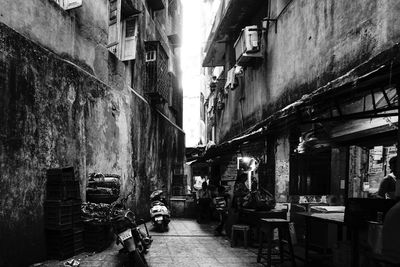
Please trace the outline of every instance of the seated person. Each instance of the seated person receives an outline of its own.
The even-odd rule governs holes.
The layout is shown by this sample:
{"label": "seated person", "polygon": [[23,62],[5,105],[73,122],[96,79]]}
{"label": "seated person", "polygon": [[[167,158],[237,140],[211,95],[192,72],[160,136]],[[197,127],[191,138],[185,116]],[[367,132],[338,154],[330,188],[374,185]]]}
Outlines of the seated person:
{"label": "seated person", "polygon": [[396,180],[395,174],[397,169],[396,166],[397,156],[393,157],[389,160],[389,167],[391,171],[391,173],[384,178],[381,183],[377,194],[379,198],[393,199],[395,198]]}
{"label": "seated person", "polygon": [[225,189],[221,184],[218,188],[218,194],[214,199],[214,203],[219,216],[220,224],[216,227],[215,231],[215,235],[222,235],[222,230],[223,232],[225,222],[227,218],[228,212],[228,206],[229,194],[225,193]]}
{"label": "seated person", "polygon": [[391,208],[386,215],[384,221],[382,235],[382,253],[385,259],[393,263],[400,264],[400,226],[399,228],[400,220],[400,202],[399,202]]}

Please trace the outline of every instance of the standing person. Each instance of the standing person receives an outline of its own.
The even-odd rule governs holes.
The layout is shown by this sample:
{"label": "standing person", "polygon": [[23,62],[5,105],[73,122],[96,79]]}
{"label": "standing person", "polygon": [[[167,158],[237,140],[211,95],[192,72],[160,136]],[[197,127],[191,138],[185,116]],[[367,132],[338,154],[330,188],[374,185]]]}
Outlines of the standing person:
{"label": "standing person", "polygon": [[210,206],[212,199],[210,189],[209,191],[207,182],[203,182],[202,185],[202,189],[200,189],[197,193],[198,208],[197,221],[200,223],[204,221],[206,221],[207,222],[210,218]]}
{"label": "standing person", "polygon": [[396,176],[395,176],[397,169],[396,163],[397,161],[397,156],[393,156],[389,161],[389,167],[391,171],[391,173],[385,177],[384,178],[381,183],[378,191],[377,196],[382,198],[393,199],[395,198],[396,182]]}
{"label": "standing person", "polygon": [[233,195],[232,206],[235,210],[239,210],[241,208],[244,201],[244,197],[250,192],[248,188],[247,188],[245,184],[248,178],[247,173],[243,173],[239,174],[235,182]]}
{"label": "standing person", "polygon": [[221,184],[218,188],[218,195],[214,198],[215,204],[214,202],[217,211],[219,214],[220,224],[216,227],[215,231],[215,235],[222,235],[222,233],[226,219],[227,219],[228,209],[227,210],[228,204],[229,194],[225,193],[225,186],[224,188]]}
{"label": "standing person", "polygon": [[400,263],[400,230],[399,226],[400,218],[400,202],[397,202],[387,213],[384,219],[382,234],[382,253],[385,259],[393,264],[393,266],[398,266]]}

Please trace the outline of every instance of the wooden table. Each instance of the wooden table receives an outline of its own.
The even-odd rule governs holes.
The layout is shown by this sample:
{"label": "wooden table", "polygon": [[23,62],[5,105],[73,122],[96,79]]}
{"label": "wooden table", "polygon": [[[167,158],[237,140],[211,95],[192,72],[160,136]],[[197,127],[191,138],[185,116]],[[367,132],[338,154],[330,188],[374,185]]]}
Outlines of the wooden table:
{"label": "wooden table", "polygon": [[287,217],[287,210],[278,210],[274,209],[269,211],[257,211],[254,209],[241,209],[240,211],[239,218],[240,222],[246,223],[247,224],[251,226],[258,226],[258,224],[261,218],[269,218],[286,219]]}
{"label": "wooden table", "polygon": [[305,261],[307,265],[309,259],[310,235],[311,230],[310,227],[311,221],[318,221],[323,222],[329,224],[335,224],[339,226],[343,226],[344,224],[344,213],[318,213],[298,212],[300,213],[296,213],[305,217],[306,226],[305,237]]}
{"label": "wooden table", "polygon": [[259,236],[260,232],[260,220],[264,218],[286,219],[287,219],[287,210],[279,210],[275,209],[268,211],[257,211],[254,209],[241,209],[239,213],[239,222],[245,224],[249,225],[251,228],[256,230],[256,236]]}

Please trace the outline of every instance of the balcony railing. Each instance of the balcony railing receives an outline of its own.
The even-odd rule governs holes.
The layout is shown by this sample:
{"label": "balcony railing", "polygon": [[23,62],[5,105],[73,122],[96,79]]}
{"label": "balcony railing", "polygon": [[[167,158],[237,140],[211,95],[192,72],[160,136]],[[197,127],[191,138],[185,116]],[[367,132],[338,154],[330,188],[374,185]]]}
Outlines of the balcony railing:
{"label": "balcony railing", "polygon": [[153,102],[159,103],[162,102],[168,102],[169,98],[170,84],[170,79],[168,73],[168,57],[162,46],[160,42],[156,41],[149,41],[145,42],[146,56],[146,64],[145,87],[145,92]]}

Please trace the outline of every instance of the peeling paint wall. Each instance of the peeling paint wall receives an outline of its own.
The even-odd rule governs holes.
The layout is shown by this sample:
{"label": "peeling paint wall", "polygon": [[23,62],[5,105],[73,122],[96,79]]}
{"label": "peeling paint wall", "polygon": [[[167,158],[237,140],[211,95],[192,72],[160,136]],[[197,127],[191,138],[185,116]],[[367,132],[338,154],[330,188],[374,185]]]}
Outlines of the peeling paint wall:
{"label": "peeling paint wall", "polygon": [[[84,201],[88,172],[116,173],[122,175],[121,195],[133,191],[134,195],[128,204],[141,217],[147,219],[149,207],[148,199],[152,190],[159,188],[169,192],[173,172],[183,171],[184,147],[184,133],[173,124],[181,114],[173,114],[167,103],[158,107],[158,111],[142,98],[133,93],[131,88],[143,94],[144,52],[144,41],[165,37],[156,34],[156,27],[146,32],[146,16],[142,16],[140,22],[140,33],[136,60],[128,63],[119,62],[106,48],[108,11],[106,0],[85,0],[82,7],[71,11],[63,11],[50,0],[25,1],[19,0],[3,0],[0,12],[0,208],[0,266],[25,266],[45,259],[43,204],[45,198],[46,168],[73,166],[80,181],[81,195]],[[141,6],[142,1],[134,0],[135,4]],[[163,112],[170,122],[158,113]],[[179,76],[179,66],[174,66],[177,71]],[[167,46],[168,54],[173,51]]]}
{"label": "peeling paint wall", "polygon": [[290,149],[290,145],[288,136],[283,136],[278,138],[276,142],[275,159],[275,198],[277,202],[287,202],[289,194],[289,167]]}
{"label": "peeling paint wall", "polygon": [[107,82],[107,62],[108,52],[105,46],[107,40],[108,30],[108,13],[107,0],[84,0],[82,7],[68,11],[65,11],[52,0],[25,1],[21,0],[1,0],[0,21],[9,26],[29,39],[43,46],[66,58],[70,59],[84,67],[88,71],[95,74],[100,80]]}
{"label": "peeling paint wall", "polygon": [[[0,123],[0,162],[1,166],[0,179],[0,192],[1,212],[0,217],[1,255],[5,261],[0,264],[10,265],[14,261],[26,266],[32,258],[39,260],[43,258],[45,251],[43,228],[43,202],[45,197],[46,169],[61,166],[75,166],[76,176],[80,179],[81,193],[84,198],[87,173],[95,167],[94,162],[100,161],[104,168],[111,167],[106,172],[121,171],[125,160],[128,164],[131,158],[116,159],[127,146],[120,138],[118,123],[119,118],[113,118],[111,103],[129,97],[122,94],[112,94],[110,88],[69,63],[63,62],[55,55],[33,44],[3,24],[0,24],[0,64],[2,68]],[[101,149],[106,158],[98,159],[99,155],[92,152],[95,147]],[[18,258],[18,255],[27,255],[23,258]],[[114,166],[106,166],[109,161]],[[122,174],[128,175],[129,169]]]}

